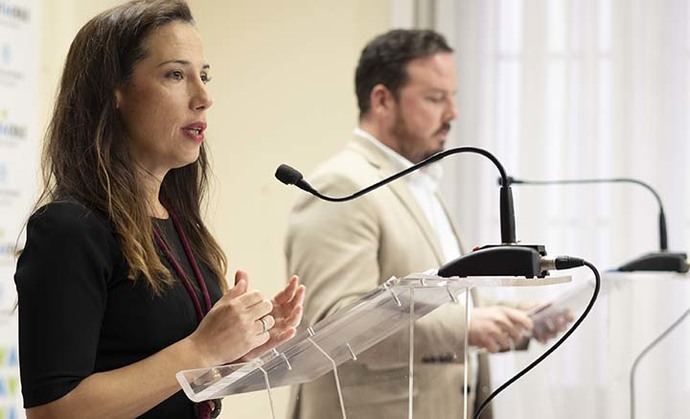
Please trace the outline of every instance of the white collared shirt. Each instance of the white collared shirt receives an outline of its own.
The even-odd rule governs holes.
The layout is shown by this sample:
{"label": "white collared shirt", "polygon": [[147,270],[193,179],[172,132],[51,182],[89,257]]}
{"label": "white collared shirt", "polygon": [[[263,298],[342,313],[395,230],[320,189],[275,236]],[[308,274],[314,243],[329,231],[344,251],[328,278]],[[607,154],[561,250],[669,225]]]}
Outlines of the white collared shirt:
{"label": "white collared shirt", "polygon": [[[442,167],[435,162],[425,167],[409,174],[403,178],[407,183],[417,204],[422,210],[437,236],[442,250],[445,263],[460,256],[459,244],[447,215],[436,193],[442,176]],[[359,127],[354,129],[354,135],[369,141],[386,155],[396,171],[400,171],[410,167],[414,164],[364,130]]]}
{"label": "white collared shirt", "polygon": [[[437,235],[442,249],[444,259],[443,264],[461,256],[458,240],[436,192],[443,173],[441,165],[433,163],[409,174],[403,178],[407,183],[417,203],[424,213],[427,219]],[[410,167],[414,164],[367,132],[358,127],[354,129],[354,134],[370,142],[384,153],[389,159],[395,170],[400,171]],[[478,352],[472,351],[469,356],[470,369],[477,371],[478,361]],[[472,374],[469,382],[470,388],[476,388],[477,374]],[[470,307],[474,306],[473,300],[470,298]]]}

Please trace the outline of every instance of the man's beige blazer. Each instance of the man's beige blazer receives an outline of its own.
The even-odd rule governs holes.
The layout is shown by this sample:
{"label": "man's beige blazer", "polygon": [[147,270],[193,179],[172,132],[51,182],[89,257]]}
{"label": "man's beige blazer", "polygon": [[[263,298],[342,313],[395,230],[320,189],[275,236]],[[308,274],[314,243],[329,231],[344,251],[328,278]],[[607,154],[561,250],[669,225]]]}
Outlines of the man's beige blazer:
{"label": "man's beige blazer", "polygon": [[[328,203],[305,194],[300,197],[290,216],[286,248],[289,273],[298,274],[307,288],[304,323],[309,325],[350,304],[393,276],[400,277],[438,267],[443,263],[442,250],[437,236],[402,179],[358,199],[344,203]],[[415,417],[426,419],[461,418],[463,405],[463,374],[464,305],[447,304],[416,322],[415,334],[415,367],[414,405]],[[348,419],[396,419],[407,417],[408,401],[408,352],[407,335],[403,332],[391,337],[359,356],[357,362],[350,362],[339,368],[344,401]],[[309,180],[314,187],[326,194],[336,196],[346,195],[370,185],[393,173],[393,169],[385,154],[367,140],[357,137],[342,151],[320,166]],[[296,419],[341,418],[333,373],[329,373],[314,381],[293,389],[289,417]],[[472,380],[474,388],[470,388],[470,407],[474,401],[476,387],[480,387],[480,394],[489,388]]]}

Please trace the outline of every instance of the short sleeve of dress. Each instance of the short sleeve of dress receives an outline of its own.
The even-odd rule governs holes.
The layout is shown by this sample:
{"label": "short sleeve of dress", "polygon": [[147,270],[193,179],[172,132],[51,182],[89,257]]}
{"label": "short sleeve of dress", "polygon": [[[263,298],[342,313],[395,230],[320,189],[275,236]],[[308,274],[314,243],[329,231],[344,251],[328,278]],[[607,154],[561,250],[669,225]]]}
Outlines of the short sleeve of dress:
{"label": "short sleeve of dress", "polygon": [[29,408],[50,402],[67,394],[93,372],[99,341],[100,330],[107,299],[108,281],[112,276],[119,248],[107,218],[75,202],[58,202],[42,207],[28,221],[26,245],[18,261],[15,279],[18,294],[20,371],[25,407]]}

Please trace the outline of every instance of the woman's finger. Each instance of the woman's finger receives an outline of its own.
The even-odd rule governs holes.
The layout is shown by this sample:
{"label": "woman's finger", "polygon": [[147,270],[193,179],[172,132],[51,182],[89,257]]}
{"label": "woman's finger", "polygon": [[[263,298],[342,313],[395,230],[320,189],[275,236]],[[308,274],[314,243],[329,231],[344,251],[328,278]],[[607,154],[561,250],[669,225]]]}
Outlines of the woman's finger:
{"label": "woman's finger", "polygon": [[272,315],[267,315],[263,317],[262,317],[256,321],[257,326],[258,330],[257,334],[265,333],[268,332],[275,326],[276,322]]}
{"label": "woman's finger", "polygon": [[234,285],[236,286],[230,287],[219,301],[223,300],[223,301],[227,300],[228,301],[239,297],[245,294],[247,290],[247,285],[245,280],[241,280]]}
{"label": "woman's finger", "polygon": [[293,299],[298,305],[302,305],[304,301],[306,291],[306,287],[303,285],[299,285],[295,293],[295,295]]}
{"label": "woman's finger", "polygon": [[288,282],[287,286],[274,297],[275,301],[281,304],[287,303],[293,299],[295,295],[295,293],[298,288],[299,280],[297,275],[293,275]]}
{"label": "woman's finger", "polygon": [[298,326],[301,320],[303,313],[303,307],[302,305],[298,305],[293,308],[293,309],[289,316],[284,320],[285,324],[295,327]]}
{"label": "woman's finger", "polygon": [[255,319],[259,319],[271,313],[273,309],[273,305],[269,300],[263,300],[259,302],[248,307],[247,313],[251,318]]}
{"label": "woman's finger", "polygon": [[238,303],[247,308],[250,308],[265,301],[267,301],[260,292],[256,291],[250,291],[238,297]]}
{"label": "woman's finger", "polygon": [[247,283],[247,285],[249,281],[249,277],[247,272],[241,270],[237,270],[235,274],[235,284],[236,284],[241,280],[245,280]]}

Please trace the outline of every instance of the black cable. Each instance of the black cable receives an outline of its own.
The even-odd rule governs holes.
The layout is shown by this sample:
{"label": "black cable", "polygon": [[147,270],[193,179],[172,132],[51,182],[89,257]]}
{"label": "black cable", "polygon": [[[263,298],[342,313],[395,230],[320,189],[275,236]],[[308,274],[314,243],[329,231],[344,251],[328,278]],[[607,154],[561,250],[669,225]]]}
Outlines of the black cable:
{"label": "black cable", "polygon": [[641,352],[636,358],[631,369],[630,376],[630,418],[635,419],[635,376],[638,365],[644,356],[669,334],[690,315],[690,309],[688,309],[664,331],[646,347]]}
{"label": "black cable", "polygon": [[474,414],[474,419],[480,419],[481,414],[491,401],[493,399],[504,390],[540,363],[553,352],[575,331],[590,312],[599,294],[601,280],[599,271],[594,265],[581,259],[571,258],[562,258],[556,258],[556,269],[566,269],[578,266],[586,266],[591,269],[595,276],[595,287],[591,298],[583,313],[573,324],[567,332],[554,344],[534,361],[495,390],[483,401]]}

